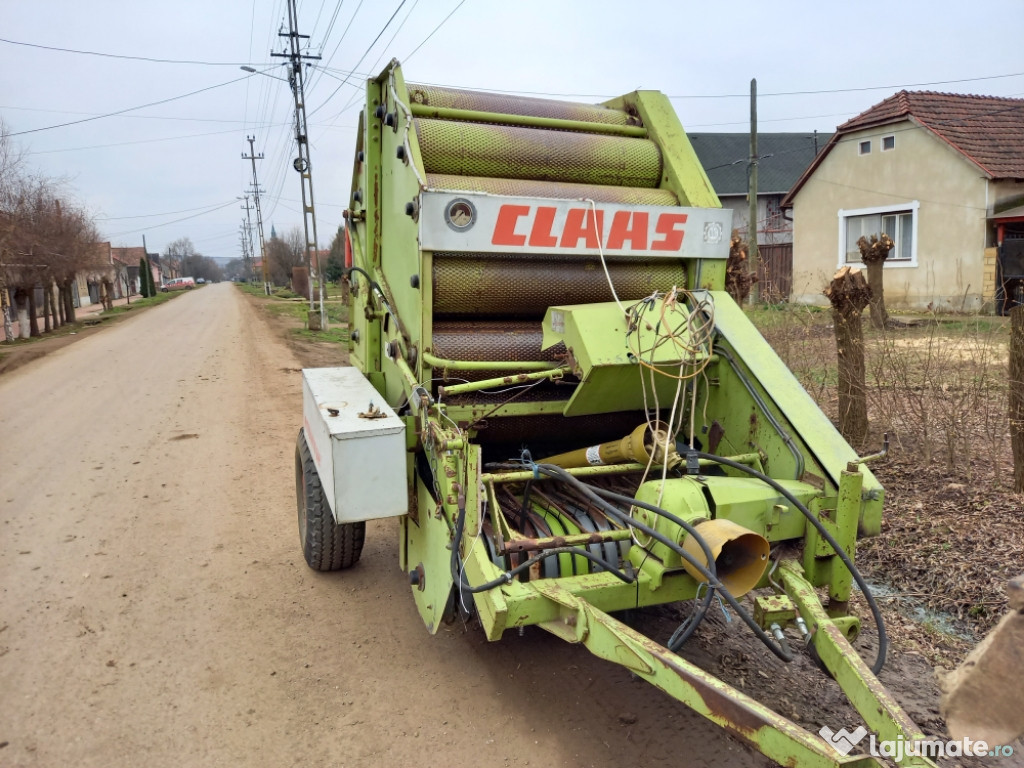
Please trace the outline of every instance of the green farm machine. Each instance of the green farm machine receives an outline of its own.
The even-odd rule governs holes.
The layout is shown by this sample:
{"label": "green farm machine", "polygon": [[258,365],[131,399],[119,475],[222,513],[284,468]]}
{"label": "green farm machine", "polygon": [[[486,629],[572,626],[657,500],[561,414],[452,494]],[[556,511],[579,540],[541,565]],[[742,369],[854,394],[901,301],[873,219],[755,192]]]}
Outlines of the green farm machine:
{"label": "green farm machine", "polygon": [[[368,519],[397,517],[399,564],[427,629],[473,614],[489,641],[532,624],[630,670],[785,766],[874,765],[868,754],[845,754],[684,658],[684,644],[719,601],[783,664],[806,652],[837,682],[877,739],[913,741],[924,737],[877,680],[887,645],[880,614],[853,562],[856,539],[879,534],[884,490],[724,290],[731,225],[666,96],[643,90],[593,105],[408,84],[396,61],[369,83],[360,121],[347,229],[350,290],[350,367],[304,370],[304,421],[295,454],[300,540],[309,566],[325,572],[357,563]],[[672,603],[684,604],[682,623],[670,637],[648,638],[614,617],[618,611]],[[861,622],[847,610],[854,582],[866,596],[880,637],[877,658],[869,666],[852,647]],[[932,765],[926,758],[906,757],[903,765]]]}

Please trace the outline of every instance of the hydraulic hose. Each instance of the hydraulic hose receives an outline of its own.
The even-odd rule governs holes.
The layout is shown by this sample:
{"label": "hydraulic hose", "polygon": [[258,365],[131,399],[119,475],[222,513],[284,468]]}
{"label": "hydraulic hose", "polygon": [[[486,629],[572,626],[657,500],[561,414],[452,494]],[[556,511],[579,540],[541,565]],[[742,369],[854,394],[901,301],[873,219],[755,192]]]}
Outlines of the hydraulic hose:
{"label": "hydraulic hose", "polygon": [[527,570],[533,565],[549,557],[564,554],[580,555],[593,562],[625,583],[630,584],[635,581],[635,577],[621,571],[610,563],[585,549],[576,547],[561,547],[545,550],[510,569],[497,578],[474,587],[468,583],[458,566],[458,544],[461,540],[464,531],[466,511],[465,507],[460,507],[458,513],[454,534],[451,559],[451,569],[453,578],[464,592],[474,594],[484,592],[509,583],[519,574]]}
{"label": "hydraulic hose", "polygon": [[[645,509],[659,515],[679,525],[690,535],[694,537],[704,554],[710,572],[714,575],[717,583],[717,572],[715,560],[711,550],[704,539],[689,522],[659,507],[604,489],[595,487],[594,491],[605,498]],[[716,587],[709,582],[709,586],[701,602],[695,611],[676,629],[665,646],[675,653],[688,641],[705,617],[716,593]]]}
{"label": "hydraulic hose", "polygon": [[[675,542],[606,502],[597,492],[560,467],[544,464],[535,464],[534,468],[538,472],[567,482],[596,503],[606,512],[624,524],[641,531],[664,544],[690,563],[705,579],[710,587],[714,587],[732,607],[758,638],[772,653],[785,662],[791,662],[794,658],[794,654],[773,641],[753,619],[738,601],[718,580],[707,568]],[[658,513],[667,515],[672,522],[684,522],[664,509]],[[625,497],[631,505],[636,501]],[[713,558],[708,558],[708,563],[713,564]]]}
{"label": "hydraulic hose", "polygon": [[798,509],[832,548],[846,567],[864,595],[874,620],[878,634],[878,649],[875,661],[871,669],[875,675],[879,674],[885,663],[888,646],[888,639],[881,611],[874,597],[858,569],[843,548],[810,510],[791,493],[775,480],[752,468],[726,458],[698,451],[696,456],[744,472],[763,481],[783,496]]}

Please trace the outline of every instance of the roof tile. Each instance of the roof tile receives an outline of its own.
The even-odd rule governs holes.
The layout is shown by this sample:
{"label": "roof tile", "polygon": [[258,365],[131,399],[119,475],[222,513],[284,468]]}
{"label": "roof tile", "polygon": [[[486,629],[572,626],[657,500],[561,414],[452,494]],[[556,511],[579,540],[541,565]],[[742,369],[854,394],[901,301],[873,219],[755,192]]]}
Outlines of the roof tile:
{"label": "roof tile", "polygon": [[1024,179],[1024,99],[904,90],[893,95],[839,126],[836,132],[844,133],[913,118],[946,141],[996,179]]}

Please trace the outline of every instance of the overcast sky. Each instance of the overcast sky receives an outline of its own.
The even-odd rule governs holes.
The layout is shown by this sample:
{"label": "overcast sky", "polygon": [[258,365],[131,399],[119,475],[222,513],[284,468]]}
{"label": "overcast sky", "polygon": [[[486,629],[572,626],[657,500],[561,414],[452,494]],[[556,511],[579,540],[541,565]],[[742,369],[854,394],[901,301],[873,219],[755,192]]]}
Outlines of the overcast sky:
{"label": "overcast sky", "polygon": [[[347,208],[357,120],[366,75],[379,72],[393,56],[401,61],[407,81],[537,94],[595,102],[641,87],[668,93],[686,129],[695,132],[741,132],[748,128],[750,78],[758,78],[760,131],[826,131],[902,88],[1024,97],[1024,56],[1010,31],[1024,28],[1023,0],[774,3],[746,2],[498,0],[299,0],[299,29],[322,60],[309,72],[307,98],[319,241],[327,247]],[[286,82],[239,71],[243,63],[283,78],[281,60],[269,56],[287,42],[277,34],[286,19],[286,0],[177,0],[170,2],[108,0],[4,2],[0,49],[0,115],[36,170],[68,180],[70,193],[93,213],[101,233],[115,245],[146,245],[161,253],[169,241],[188,236],[203,255],[239,257],[240,197],[252,182],[246,135],[255,135],[266,233],[302,226],[300,177],[290,166],[295,153],[292,98]]]}

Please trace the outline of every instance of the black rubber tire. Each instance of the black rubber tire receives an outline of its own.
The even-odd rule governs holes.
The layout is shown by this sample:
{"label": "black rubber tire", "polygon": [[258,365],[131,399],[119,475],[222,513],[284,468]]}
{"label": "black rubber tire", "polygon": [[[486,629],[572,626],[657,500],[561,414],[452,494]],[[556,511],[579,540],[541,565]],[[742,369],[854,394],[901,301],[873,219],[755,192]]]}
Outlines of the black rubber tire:
{"label": "black rubber tire", "polygon": [[297,439],[295,457],[297,506],[300,543],[306,562],[312,570],[327,572],[345,569],[354,565],[359,561],[365,538],[365,522],[336,524],[325,495],[302,429],[300,428]]}

